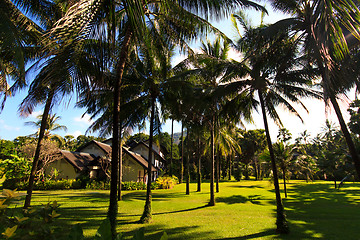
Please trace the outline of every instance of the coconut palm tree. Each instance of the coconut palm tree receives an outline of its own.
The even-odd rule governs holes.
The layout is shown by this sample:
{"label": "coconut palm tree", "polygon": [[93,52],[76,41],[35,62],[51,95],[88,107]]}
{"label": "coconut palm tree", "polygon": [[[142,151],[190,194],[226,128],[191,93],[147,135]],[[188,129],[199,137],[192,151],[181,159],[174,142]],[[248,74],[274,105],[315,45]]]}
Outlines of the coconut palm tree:
{"label": "coconut palm tree", "polygon": [[[0,0],[0,40],[1,38],[0,47],[0,97],[2,96],[3,100],[0,106],[0,110],[2,110],[4,106],[7,97],[13,95],[19,90],[26,86],[25,75],[25,66],[30,60],[34,60],[39,54],[39,48],[44,31],[43,26],[50,19],[48,13],[52,11],[53,4],[41,4],[45,1],[39,1],[40,5],[30,1],[20,1]],[[12,79],[13,85],[9,85],[7,80],[8,76]],[[37,19],[38,24],[37,24],[29,18]]]}
{"label": "coconut palm tree", "polygon": [[358,1],[346,0],[341,2],[324,0],[298,0],[282,1],[272,0],[271,3],[274,8],[283,12],[291,15],[290,18],[285,19],[275,23],[272,29],[276,29],[291,28],[296,35],[302,40],[304,51],[310,52],[312,57],[308,60],[316,65],[319,69],[321,77],[321,85],[323,90],[324,100],[326,104],[331,103],[334,109],[351,155],[358,177],[360,177],[360,159],[356,151],[355,146],[347,127],[337,100],[340,95],[345,93],[349,89],[357,83],[357,74],[353,74],[352,68],[344,66],[342,60],[349,58],[349,46],[358,44],[360,37],[360,13],[358,5]]}
{"label": "coconut palm tree", "polygon": [[[118,161],[119,152],[118,145],[118,123],[120,108],[120,88],[122,79],[131,41],[135,39],[139,42],[144,44],[150,47],[150,41],[143,38],[146,34],[147,26],[162,26],[169,39],[181,45],[181,47],[189,49],[185,40],[194,39],[212,27],[203,19],[195,15],[203,12],[206,17],[210,16],[219,17],[226,15],[228,11],[241,5],[246,6],[252,6],[256,8],[261,8],[260,6],[249,1],[237,0],[233,0],[224,2],[220,1],[206,1],[202,0],[184,1],[177,1],[176,3],[172,1],[133,1],[127,0],[121,1],[89,0],[81,0],[68,12],[67,16],[60,20],[57,26],[52,33],[58,41],[68,42],[67,40],[75,39],[79,37],[85,37],[94,29],[93,27],[99,23],[100,16],[105,16],[110,20],[108,25],[113,37],[117,36],[116,31],[116,13],[119,13],[119,18],[128,20],[126,24],[122,26],[125,31],[120,52],[120,56],[116,71],[117,80],[114,87],[113,134],[113,143],[112,160],[114,167]],[[115,238],[116,234],[115,227],[115,220],[117,211],[116,198],[116,188],[111,188],[110,198],[109,213],[113,237]]]}
{"label": "coconut palm tree", "polygon": [[[247,104],[255,110],[260,104],[271,161],[272,169],[274,177],[274,184],[276,196],[277,210],[277,230],[280,234],[288,232],[288,228],[280,195],[276,164],[269,131],[267,114],[279,125],[283,125],[275,107],[281,105],[286,108],[292,113],[301,118],[291,103],[297,103],[306,109],[301,102],[300,97],[319,97],[316,91],[309,89],[309,87],[315,74],[311,69],[301,69],[301,58],[297,57],[297,46],[295,41],[284,32],[272,38],[266,38],[259,33],[263,31],[265,26],[261,26],[257,28],[253,28],[246,23],[241,16],[237,15],[236,17],[244,27],[245,33],[235,46],[239,50],[243,52],[244,56],[244,60],[240,63],[235,61],[228,66],[229,71],[224,78],[228,78],[229,83],[221,87],[220,91],[245,94],[252,99]],[[233,101],[237,99],[236,96]]]}
{"label": "coconut palm tree", "polygon": [[[52,46],[58,50],[53,56],[46,55],[44,59],[41,59],[32,66],[35,68],[40,67],[39,72],[31,83],[28,94],[19,106],[20,115],[27,116],[32,113],[35,107],[40,104],[45,104],[40,126],[38,137],[38,141],[35,153],[26,196],[24,207],[26,208],[30,206],[33,184],[38,163],[42,141],[45,135],[49,115],[54,105],[58,105],[62,100],[72,92],[75,86],[78,88],[87,88],[88,81],[79,81],[82,79],[82,72],[78,65],[80,56],[82,56],[82,52],[79,52],[79,46],[84,45],[84,42],[73,42],[72,46],[71,44],[58,49],[58,46]],[[52,15],[49,15],[59,18],[65,14],[66,9],[70,7],[66,2],[54,2],[51,9],[53,10]],[[51,28],[55,21],[53,17],[49,17],[46,27],[47,29]]]}

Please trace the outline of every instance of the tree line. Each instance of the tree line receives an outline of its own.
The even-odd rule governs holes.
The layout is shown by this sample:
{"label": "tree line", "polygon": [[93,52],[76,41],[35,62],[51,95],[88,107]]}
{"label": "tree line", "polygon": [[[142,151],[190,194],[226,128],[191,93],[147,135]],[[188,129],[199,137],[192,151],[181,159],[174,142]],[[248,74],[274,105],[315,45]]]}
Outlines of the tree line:
{"label": "tree line", "polygon": [[[360,162],[354,141],[344,120],[338,102],[339,97],[358,83],[358,50],[360,12],[357,1],[322,1],[295,0],[287,1],[269,0],[271,7],[291,16],[270,25],[261,22],[259,26],[251,26],[244,12],[238,12],[238,8],[261,10],[266,15],[266,8],[254,2],[238,0],[220,1],[193,0],[189,1],[135,1],[131,0],[115,1],[96,0],[64,1],[35,1],[1,0],[3,21],[1,21],[1,94],[5,100],[18,91],[28,86],[28,94],[19,107],[20,114],[27,116],[38,105],[44,106],[24,208],[30,207],[33,184],[37,170],[48,119],[54,106],[65,100],[67,96],[77,95],[77,107],[82,107],[95,120],[90,129],[100,132],[100,136],[112,134],[111,179],[110,201],[108,214],[114,239],[116,235],[117,196],[120,192],[117,186],[121,180],[122,139],[130,129],[149,121],[149,146],[153,144],[154,136],[160,133],[161,117],[181,121],[194,142],[204,132],[209,134],[209,150],[210,206],[215,205],[215,184],[218,152],[228,149],[235,152],[236,148],[226,133],[244,121],[251,121],[253,110],[262,112],[267,147],[274,184],[277,208],[277,231],[282,234],[288,232],[279,186],[276,152],[269,134],[268,117],[283,126],[275,107],[282,106],[301,119],[293,104],[298,103],[306,109],[301,100],[306,97],[320,98],[335,110],[355,170],[360,176]],[[234,42],[209,23],[208,19],[219,19],[230,16],[239,37]],[[188,44],[192,40],[204,37],[210,33],[217,36],[214,41],[203,41],[200,54],[193,51]],[[151,183],[148,183],[146,202],[141,222],[151,221]],[[177,66],[170,66],[176,48],[189,56]],[[35,78],[30,80],[26,78],[25,64],[35,62],[32,69],[39,69]],[[230,47],[242,53],[242,59],[238,61],[228,59],[227,54]],[[13,85],[9,86],[8,77],[12,78]],[[151,163],[148,173],[151,175]]]}

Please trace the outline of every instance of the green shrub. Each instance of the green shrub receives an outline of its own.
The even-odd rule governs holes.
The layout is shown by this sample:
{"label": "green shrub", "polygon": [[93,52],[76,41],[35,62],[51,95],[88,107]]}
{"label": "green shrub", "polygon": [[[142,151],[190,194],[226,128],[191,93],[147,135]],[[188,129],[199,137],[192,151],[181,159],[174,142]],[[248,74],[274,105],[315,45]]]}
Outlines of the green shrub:
{"label": "green shrub", "polygon": [[146,188],[146,184],[142,182],[135,182],[132,181],[128,182],[122,182],[122,190],[145,190]]}
{"label": "green shrub", "polygon": [[101,190],[109,190],[110,188],[110,182],[98,181],[92,180],[94,181],[92,181],[88,183],[87,182],[86,189]]}
{"label": "green shrub", "polygon": [[[34,183],[34,190],[56,190],[73,189],[77,189],[81,188],[81,182],[77,180],[71,179],[64,179],[62,180],[41,180]],[[10,189],[26,190],[28,186],[28,183],[24,181],[20,181],[15,179],[6,179],[3,184],[3,188]]]}
{"label": "green shrub", "polygon": [[178,178],[174,176],[164,176],[156,179],[156,182],[158,186],[158,188],[163,189],[170,189],[174,187],[178,182]]}
{"label": "green shrub", "polygon": [[61,214],[56,213],[59,206],[56,201],[47,204],[40,207],[36,207],[25,209],[9,207],[12,204],[16,203],[15,201],[21,196],[14,191],[4,189],[0,199],[5,197],[5,199],[0,200],[0,236],[9,239],[20,239],[24,240],[31,239],[55,239],[55,234],[61,231],[50,223]]}

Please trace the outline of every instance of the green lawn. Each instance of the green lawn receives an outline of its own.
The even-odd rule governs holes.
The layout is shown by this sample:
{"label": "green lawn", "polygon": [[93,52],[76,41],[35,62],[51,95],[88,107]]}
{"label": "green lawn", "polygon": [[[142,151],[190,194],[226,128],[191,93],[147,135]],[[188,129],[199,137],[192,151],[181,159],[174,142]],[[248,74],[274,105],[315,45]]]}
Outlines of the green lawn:
{"label": "green lawn", "polygon": [[[191,195],[185,195],[185,184],[177,185],[173,190],[159,190],[153,191],[153,221],[149,224],[143,225],[136,223],[140,218],[144,205],[145,191],[124,191],[123,201],[119,202],[118,230],[124,233],[128,236],[132,236],[135,230],[145,226],[146,239],[159,239],[163,231],[167,232],[169,239],[314,239],[360,239],[358,228],[360,221],[360,183],[346,183],[341,190],[334,190],[332,182],[325,182],[307,183],[300,181],[291,181],[288,186],[289,190],[289,197],[283,201],[289,222],[291,233],[285,236],[279,236],[275,234],[275,210],[273,186],[267,181],[243,181],[239,182],[223,182],[220,186],[220,193],[216,194],[216,207],[206,207],[209,197],[209,187],[207,183],[202,185],[203,191],[199,193],[195,192],[197,184],[191,184]],[[61,215],[55,222],[65,228],[64,235],[74,223],[82,223],[86,237],[94,236],[96,230],[107,213],[109,191],[77,190],[70,191],[36,191],[33,200],[33,204],[37,205],[56,200],[61,204],[59,211]]]}

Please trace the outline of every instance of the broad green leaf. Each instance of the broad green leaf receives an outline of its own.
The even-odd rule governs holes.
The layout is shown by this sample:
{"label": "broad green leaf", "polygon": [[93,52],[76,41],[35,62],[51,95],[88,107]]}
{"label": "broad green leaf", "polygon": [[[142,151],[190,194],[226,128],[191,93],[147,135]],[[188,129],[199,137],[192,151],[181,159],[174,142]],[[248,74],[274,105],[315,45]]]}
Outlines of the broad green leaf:
{"label": "broad green leaf", "polygon": [[134,237],[133,235],[133,240],[142,240],[146,239],[144,237],[144,229],[146,228],[141,227],[143,228],[141,228],[135,232]]}
{"label": "broad green leaf", "polygon": [[80,224],[77,224],[75,225],[71,228],[70,233],[68,237],[68,240],[80,240],[84,239],[83,230]]}
{"label": "broad green leaf", "polygon": [[15,235],[15,232],[18,226],[16,225],[11,228],[8,228],[1,234],[5,236],[6,239],[7,237],[7,239]]}
{"label": "broad green leaf", "polygon": [[107,218],[105,219],[104,219],[96,233],[95,238],[100,240],[112,240],[111,228],[109,219]]}
{"label": "broad green leaf", "polygon": [[160,239],[161,240],[168,240],[168,236],[166,232],[165,231]]}

